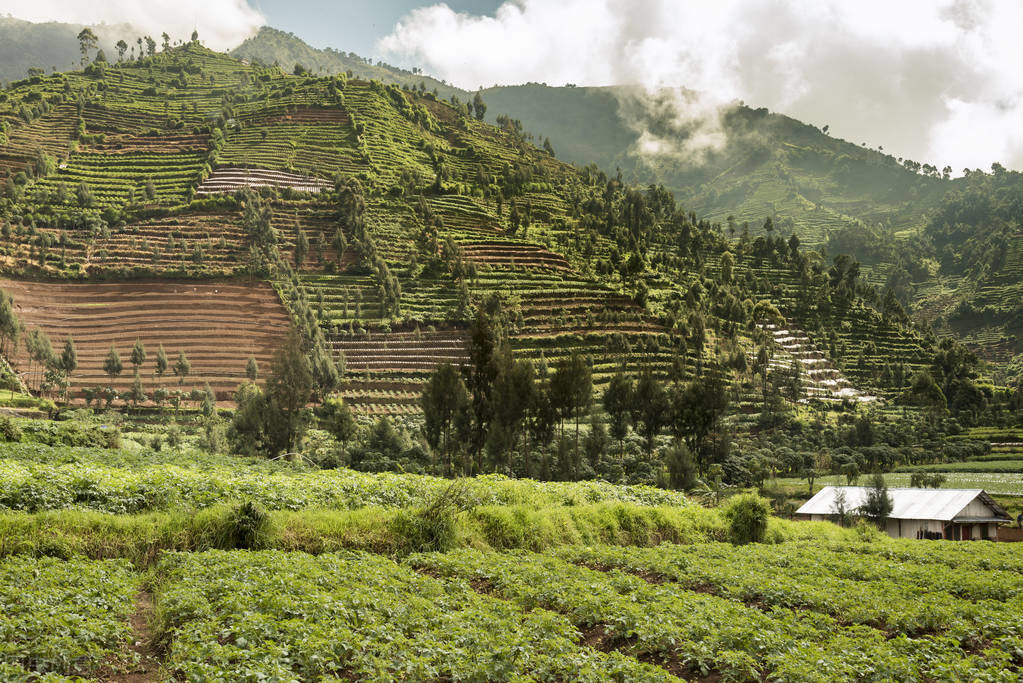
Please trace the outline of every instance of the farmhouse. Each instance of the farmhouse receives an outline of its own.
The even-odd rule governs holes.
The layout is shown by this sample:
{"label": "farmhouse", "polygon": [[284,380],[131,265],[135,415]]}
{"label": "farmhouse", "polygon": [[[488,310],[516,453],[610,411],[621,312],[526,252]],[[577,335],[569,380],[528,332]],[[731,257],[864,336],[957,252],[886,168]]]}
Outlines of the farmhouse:
{"label": "farmhouse", "polygon": [[[984,491],[979,489],[947,489],[893,488],[888,491],[894,505],[886,526],[887,534],[899,538],[965,540],[995,540],[999,523],[1011,522],[1011,516]],[[839,506],[837,502],[841,492],[845,494],[844,509],[854,516],[867,498],[868,488],[852,486],[826,486],[800,508],[796,514],[799,519],[818,521],[835,519]]]}

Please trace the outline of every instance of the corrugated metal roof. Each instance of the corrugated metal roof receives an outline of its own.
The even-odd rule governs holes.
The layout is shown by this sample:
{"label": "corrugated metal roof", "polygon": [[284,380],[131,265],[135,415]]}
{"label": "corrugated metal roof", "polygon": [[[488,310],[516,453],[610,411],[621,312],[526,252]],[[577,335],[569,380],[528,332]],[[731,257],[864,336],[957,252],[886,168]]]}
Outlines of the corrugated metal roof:
{"label": "corrugated metal roof", "polygon": [[[982,489],[934,489],[912,488],[889,488],[888,492],[893,502],[893,510],[890,519],[951,521],[973,501],[979,497],[999,517],[1008,520],[1008,516]],[[846,499],[845,504],[846,510],[853,512],[865,502],[869,488],[850,486],[826,486],[808,501],[798,510],[796,514],[817,515],[835,515],[835,498],[839,491],[844,491]]]}

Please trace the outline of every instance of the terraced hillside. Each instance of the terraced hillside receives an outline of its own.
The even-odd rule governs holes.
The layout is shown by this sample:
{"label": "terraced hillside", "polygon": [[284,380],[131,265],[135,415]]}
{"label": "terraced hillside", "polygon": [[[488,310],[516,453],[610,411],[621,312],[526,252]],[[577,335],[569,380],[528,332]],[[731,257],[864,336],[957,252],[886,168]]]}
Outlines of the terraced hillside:
{"label": "terraced hillside", "polygon": [[781,356],[776,356],[770,360],[773,365],[789,368],[796,366],[805,379],[803,390],[807,399],[831,402],[846,402],[869,403],[877,400],[877,397],[863,392],[855,388],[839,369],[835,368],[823,352],[818,349],[805,333],[797,328],[767,324],[765,329],[782,352]]}
{"label": "terraced hillside", "polygon": [[[40,283],[0,280],[0,288],[12,296],[15,310],[28,329],[40,328],[48,334],[57,350],[69,333],[74,337],[80,363],[71,378],[75,397],[79,398],[90,388],[111,386],[122,392],[130,389],[134,380],[130,354],[136,340],[144,343],[148,360],[139,368],[145,390],[151,396],[156,386],[187,390],[209,384],[220,400],[229,400],[238,384],[244,380],[247,358],[255,357],[264,375],[268,371],[270,356],[288,329],[288,317],[275,292],[264,284],[243,282]],[[104,371],[104,362],[112,345],[119,352],[124,370],[113,378]],[[156,375],[156,354],[162,345],[171,365],[162,379]],[[188,375],[176,378],[173,367],[182,351],[191,365]],[[13,359],[25,373],[33,372],[24,349]]]}
{"label": "terraced hillside", "polygon": [[[752,240],[684,210],[662,186],[639,191],[593,168],[575,169],[529,143],[513,124],[498,129],[476,118],[465,103],[377,82],[284,74],[279,68],[248,65],[191,43],[153,55],[19,82],[0,104],[5,132],[0,266],[9,275],[49,280],[133,279],[186,281],[238,276],[271,282],[311,345],[320,345],[348,370],[341,392],[356,409],[371,413],[414,413],[421,384],[439,363],[463,361],[471,323],[483,309],[496,316],[513,352],[548,373],[577,353],[588,359],[596,397],[619,370],[680,383],[706,370],[725,376],[724,359],[753,352],[753,302],[772,301],[797,322],[837,343],[817,344],[861,390],[882,382],[878,375],[853,363],[870,352],[855,331],[868,328],[893,339],[892,346],[874,351],[913,363],[921,359],[894,347],[908,330],[878,315],[858,294],[848,303],[862,320],[850,331],[841,326],[842,311],[825,316],[800,304],[800,296],[831,297],[826,264],[770,235]],[[213,363],[204,369],[223,395],[243,365],[226,373]],[[52,323],[55,338],[87,336],[84,319],[68,317],[66,330]],[[750,383],[748,369],[727,375],[736,386]],[[118,340],[150,333],[127,324]],[[94,365],[81,378],[99,382]],[[129,298],[124,319],[137,314]]]}

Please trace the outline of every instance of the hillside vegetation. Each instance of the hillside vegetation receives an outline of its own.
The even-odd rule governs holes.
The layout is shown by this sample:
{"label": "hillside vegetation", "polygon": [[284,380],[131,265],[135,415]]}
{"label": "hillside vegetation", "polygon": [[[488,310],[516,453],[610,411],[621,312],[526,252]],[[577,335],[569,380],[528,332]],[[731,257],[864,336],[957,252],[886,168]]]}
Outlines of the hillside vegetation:
{"label": "hillside vegetation", "polygon": [[[342,447],[341,463],[364,469],[408,469],[438,473],[496,471],[543,478],[601,478],[687,488],[696,474],[755,483],[766,472],[839,471],[851,458],[865,469],[878,458],[863,452],[812,456],[819,447],[873,447],[875,439],[849,435],[842,411],[876,405],[866,421],[893,425],[883,440],[886,448],[916,447],[948,428],[1008,419],[1007,395],[978,387],[977,359],[912,325],[895,293],[870,286],[855,260],[808,249],[766,215],[752,223],[702,219],[659,184],[640,189],[591,165],[575,168],[531,144],[515,121],[485,124],[485,99],[440,101],[432,92],[336,75],[295,74],[211,52],[194,42],[135,58],[94,59],[85,70],[24,79],[3,94],[0,111],[3,132],[0,264],[10,277],[62,281],[59,285],[9,286],[3,349],[25,388],[55,398],[140,408],[192,404],[210,416],[213,401],[239,400],[232,448],[248,454],[299,450],[309,417],[291,397],[283,423],[262,413],[280,409],[253,386],[235,396],[232,388],[252,382],[278,392],[282,367],[271,356],[292,321],[295,353],[308,362],[309,391]],[[799,449],[761,458],[731,447],[736,436],[787,442]],[[883,457],[887,466],[926,463],[925,448]],[[348,413],[364,421],[390,415],[353,443]],[[95,280],[133,281],[130,285],[97,287]],[[901,433],[894,426],[914,421],[927,425]]]}
{"label": "hillside vegetation", "polygon": [[[928,225],[942,219],[942,204],[965,192],[976,193],[981,173],[974,169],[968,178],[950,178],[950,169],[895,157],[880,150],[830,137],[826,130],[779,114],[738,104],[722,115],[720,122],[725,145],[695,154],[683,154],[687,132],[684,118],[680,125],[670,92],[649,93],[638,87],[577,87],[534,84],[484,88],[489,122],[505,116],[540,143],[549,139],[559,158],[581,166],[592,163],[604,169],[620,169],[627,182],[664,185],[678,200],[707,218],[725,223],[730,215],[738,226],[748,220],[754,235],[761,231],[763,218],[769,215],[784,234],[795,232],[804,244],[826,246],[829,254],[849,253],[864,264],[864,273],[875,286],[891,287],[912,317],[964,340],[985,359],[1002,365],[1020,352],[1018,330],[998,312],[993,321],[970,313],[1002,307],[991,299],[1005,296],[995,280],[1012,281],[1012,264],[991,263],[982,279],[977,271],[938,271]],[[373,65],[354,55],[312,49],[295,36],[264,28],[236,52],[270,64],[310,63],[327,73],[345,71],[434,92],[444,100],[453,96],[467,102],[473,95],[427,77],[380,64]],[[640,133],[649,133],[669,144],[660,154],[639,154]],[[989,229],[974,224],[962,238],[973,243],[984,241]]]}
{"label": "hillside vegetation", "polygon": [[[763,217],[769,216],[784,234],[796,232],[803,244],[825,246],[830,254],[848,253],[864,264],[863,273],[874,286],[893,288],[901,304],[918,322],[936,323],[941,333],[958,335],[985,359],[1002,365],[1020,351],[1013,327],[959,314],[954,325],[945,322],[960,301],[968,309],[991,309],[982,291],[1000,291],[996,285],[977,281],[973,274],[939,273],[925,229],[943,198],[966,188],[967,180],[949,178],[950,168],[942,169],[827,136],[827,130],[739,103],[720,116],[722,146],[684,155],[687,126],[671,105],[674,94],[620,86],[599,88],[529,84],[483,89],[486,120],[500,124],[556,151],[559,158],[581,166],[592,163],[603,169],[620,169],[626,183],[663,185],[688,208],[713,221],[749,223],[753,235],[762,232]],[[315,74],[346,74],[432,93],[439,99],[469,102],[476,96],[423,74],[419,69],[402,69],[337,50],[312,48],[295,35],[265,27],[230,53],[257,65],[279,65],[286,73],[298,70]],[[46,37],[32,41],[32,50],[18,52],[17,58],[41,50],[45,61],[65,65],[73,49],[70,25],[54,25]],[[640,154],[638,143],[642,132],[668,142],[659,154]],[[106,43],[106,36],[117,37],[115,28],[97,27],[101,44],[110,56],[115,49]],[[38,25],[16,26],[8,20],[17,36],[45,29]],[[994,277],[1012,278],[1011,269]],[[129,39],[129,50],[135,55],[135,44]],[[58,59],[59,48],[69,53]]]}

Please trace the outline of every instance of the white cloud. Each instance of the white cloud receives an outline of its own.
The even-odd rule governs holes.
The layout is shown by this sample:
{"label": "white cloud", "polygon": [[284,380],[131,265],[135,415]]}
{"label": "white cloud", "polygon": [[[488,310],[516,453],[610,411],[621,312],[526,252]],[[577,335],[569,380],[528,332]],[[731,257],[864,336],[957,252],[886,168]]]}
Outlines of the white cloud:
{"label": "white cloud", "polygon": [[[736,99],[786,113],[816,125],[828,124],[835,135],[939,166],[985,168],[995,161],[1023,169],[1023,43],[1018,34],[1023,22],[1023,3],[1012,0],[724,0],[713,2],[666,0],[508,0],[490,17],[455,12],[442,3],[408,13],[377,46],[383,52],[466,88],[533,81],[557,85],[570,82],[582,85],[641,84],[649,88],[681,86],[701,93],[696,109],[703,112]],[[692,115],[692,100],[678,114],[683,121]],[[665,142],[646,139],[643,144],[652,150]],[[712,129],[707,131],[709,144],[715,143]]]}
{"label": "white cloud", "polygon": [[262,13],[252,8],[246,0],[117,0],[0,0],[0,12],[22,19],[35,22],[55,21],[78,24],[128,24],[139,33],[151,35],[158,40],[161,33],[167,32],[173,40],[187,40],[194,29],[198,30],[202,43],[215,50],[226,50],[236,46],[266,22]]}

